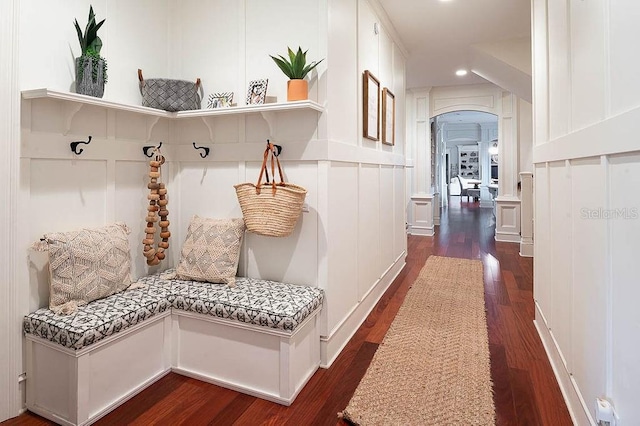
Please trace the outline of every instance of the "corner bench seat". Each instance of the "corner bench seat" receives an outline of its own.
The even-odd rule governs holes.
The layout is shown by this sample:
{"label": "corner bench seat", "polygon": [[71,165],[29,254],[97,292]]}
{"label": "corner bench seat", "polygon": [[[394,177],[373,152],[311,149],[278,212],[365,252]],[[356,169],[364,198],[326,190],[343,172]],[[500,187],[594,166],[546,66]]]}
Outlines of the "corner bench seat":
{"label": "corner bench seat", "polygon": [[164,278],[170,271],[141,278],[138,282],[142,287],[127,290],[82,306],[73,315],[61,316],[44,307],[24,317],[23,326],[27,342],[27,408],[55,422],[72,425],[92,423],[166,374],[172,371],[286,405],[291,403],[320,365],[319,331],[316,322],[325,296],[322,289],[249,278],[236,278],[236,286]]}
{"label": "corner bench seat", "polygon": [[166,311],[171,307],[170,296],[170,286],[152,285],[145,288],[129,289],[79,307],[76,313],[69,315],[58,315],[47,308],[42,308],[24,317],[23,324],[23,329],[25,333],[45,339],[70,349],[79,350],[135,325],[158,314]]}

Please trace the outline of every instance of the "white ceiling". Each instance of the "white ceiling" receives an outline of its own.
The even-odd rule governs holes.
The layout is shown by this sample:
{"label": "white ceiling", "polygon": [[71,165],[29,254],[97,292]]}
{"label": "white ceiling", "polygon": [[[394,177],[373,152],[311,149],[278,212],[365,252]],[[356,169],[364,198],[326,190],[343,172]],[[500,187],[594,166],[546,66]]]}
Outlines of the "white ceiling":
{"label": "white ceiling", "polygon": [[456,77],[455,70],[462,68],[470,69],[473,65],[471,44],[490,43],[526,37],[530,37],[530,0],[379,0],[392,22],[404,46],[409,52],[407,63],[407,87],[412,88],[481,83],[487,83],[484,79],[470,72],[464,77]]}

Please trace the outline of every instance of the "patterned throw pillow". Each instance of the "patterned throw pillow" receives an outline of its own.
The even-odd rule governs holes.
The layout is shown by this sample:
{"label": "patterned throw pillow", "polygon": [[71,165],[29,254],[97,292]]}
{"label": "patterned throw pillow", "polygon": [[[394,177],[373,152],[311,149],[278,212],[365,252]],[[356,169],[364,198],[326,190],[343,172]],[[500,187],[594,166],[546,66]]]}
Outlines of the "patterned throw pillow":
{"label": "patterned throw pillow", "polygon": [[226,283],[230,286],[234,287],[245,226],[242,218],[226,219],[213,219],[194,216],[189,225],[186,239],[182,247],[180,260],[176,269],[177,278],[184,279],[217,283]]}
{"label": "patterned throw pillow", "polygon": [[45,234],[42,248],[49,251],[50,287],[49,309],[59,314],[70,314],[75,312],[78,306],[87,304],[88,302],[108,296],[126,289],[131,283],[131,260],[128,236],[129,230],[122,222],[98,228]]}

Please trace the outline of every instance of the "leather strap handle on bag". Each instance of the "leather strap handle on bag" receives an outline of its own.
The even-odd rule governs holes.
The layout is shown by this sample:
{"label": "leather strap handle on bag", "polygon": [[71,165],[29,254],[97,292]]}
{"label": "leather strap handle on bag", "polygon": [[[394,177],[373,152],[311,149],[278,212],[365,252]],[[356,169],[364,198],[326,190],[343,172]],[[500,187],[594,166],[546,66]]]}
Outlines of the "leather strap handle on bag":
{"label": "leather strap handle on bag", "polygon": [[[270,155],[271,157],[271,168],[273,179],[271,180],[272,192],[275,196],[276,186],[285,186],[282,169],[278,157],[282,147],[279,147],[276,155],[276,146],[267,139],[267,146],[264,153],[262,165],[256,187],[256,194],[260,194],[260,188],[263,174],[266,174],[266,183],[269,184],[269,175],[267,167],[267,162]],[[277,163],[278,170],[280,177],[280,183],[276,184],[275,175],[275,164]]]}

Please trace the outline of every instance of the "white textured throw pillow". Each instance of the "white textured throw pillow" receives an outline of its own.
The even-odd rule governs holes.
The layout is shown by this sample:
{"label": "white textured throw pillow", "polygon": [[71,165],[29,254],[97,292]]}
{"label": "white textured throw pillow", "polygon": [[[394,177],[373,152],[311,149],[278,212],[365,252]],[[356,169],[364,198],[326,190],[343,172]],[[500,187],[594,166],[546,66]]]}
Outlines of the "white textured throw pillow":
{"label": "white textured throw pillow", "polygon": [[234,287],[245,226],[242,218],[220,219],[202,218],[194,215],[189,225],[186,239],[182,247],[180,260],[176,270],[177,278],[217,283],[224,283]]}
{"label": "white textured throw pillow", "polygon": [[49,233],[44,236],[45,247],[40,247],[49,251],[50,287],[49,309],[59,314],[73,314],[79,306],[124,290],[131,284],[131,261],[128,235],[130,231],[125,224],[117,223],[93,229],[86,228],[77,231]]}

